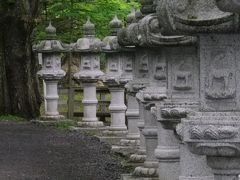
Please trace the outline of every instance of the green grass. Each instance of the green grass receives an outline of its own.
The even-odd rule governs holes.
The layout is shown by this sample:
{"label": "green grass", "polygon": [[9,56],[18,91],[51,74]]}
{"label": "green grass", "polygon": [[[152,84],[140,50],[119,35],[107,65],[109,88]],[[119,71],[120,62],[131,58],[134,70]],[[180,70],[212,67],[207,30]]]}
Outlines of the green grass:
{"label": "green grass", "polygon": [[18,116],[10,115],[0,115],[0,121],[7,121],[20,122],[27,121],[23,118]]}
{"label": "green grass", "polygon": [[77,125],[76,124],[76,122],[75,121],[71,121],[67,122],[68,121],[64,121],[62,122],[58,122],[53,125],[53,127],[61,130],[69,130],[71,126]]}

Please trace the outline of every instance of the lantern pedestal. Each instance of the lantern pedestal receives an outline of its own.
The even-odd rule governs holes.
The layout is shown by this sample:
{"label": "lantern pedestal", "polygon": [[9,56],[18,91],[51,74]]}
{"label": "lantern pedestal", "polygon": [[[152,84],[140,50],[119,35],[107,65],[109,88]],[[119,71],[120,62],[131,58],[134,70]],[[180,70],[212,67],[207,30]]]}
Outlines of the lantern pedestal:
{"label": "lantern pedestal", "polygon": [[98,101],[96,97],[96,82],[84,82],[82,83],[83,87],[84,91],[83,90],[84,96],[84,97],[82,101],[84,110],[84,117],[83,117],[81,122],[78,122],[78,125],[81,126],[97,127],[101,127],[103,126],[103,122],[99,121],[97,117],[96,118],[97,107]]}

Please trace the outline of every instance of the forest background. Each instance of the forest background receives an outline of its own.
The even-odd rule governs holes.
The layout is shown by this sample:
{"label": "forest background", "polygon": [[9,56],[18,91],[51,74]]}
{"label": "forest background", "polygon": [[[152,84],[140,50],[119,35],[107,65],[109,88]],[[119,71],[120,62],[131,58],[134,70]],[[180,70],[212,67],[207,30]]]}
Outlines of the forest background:
{"label": "forest background", "polygon": [[114,15],[118,15],[119,19],[124,20],[124,19],[130,11],[133,6],[138,7],[139,5],[138,0],[1,0],[0,3],[0,114],[9,114],[21,116],[28,119],[34,118],[40,116],[40,107],[43,101],[42,95],[39,90],[39,83],[37,75],[37,71],[39,70],[39,64],[35,54],[32,51],[32,45],[45,38],[45,28],[48,24],[50,20],[57,29],[58,40],[59,39],[66,43],[76,42],[78,38],[82,37],[82,26],[90,16],[92,22],[96,25],[96,36],[102,38],[110,33],[108,25]]}

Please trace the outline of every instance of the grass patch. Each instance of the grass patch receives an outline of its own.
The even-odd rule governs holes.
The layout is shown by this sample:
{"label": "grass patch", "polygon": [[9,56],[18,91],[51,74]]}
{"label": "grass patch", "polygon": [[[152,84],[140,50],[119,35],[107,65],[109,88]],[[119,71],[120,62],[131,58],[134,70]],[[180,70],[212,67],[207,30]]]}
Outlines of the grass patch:
{"label": "grass patch", "polygon": [[0,115],[0,121],[6,121],[21,122],[25,121],[27,120],[23,118],[18,116],[12,115]]}
{"label": "grass patch", "polygon": [[76,124],[76,122],[72,120],[67,121],[57,122],[53,124],[53,127],[61,130],[69,130],[71,126],[75,126]]}

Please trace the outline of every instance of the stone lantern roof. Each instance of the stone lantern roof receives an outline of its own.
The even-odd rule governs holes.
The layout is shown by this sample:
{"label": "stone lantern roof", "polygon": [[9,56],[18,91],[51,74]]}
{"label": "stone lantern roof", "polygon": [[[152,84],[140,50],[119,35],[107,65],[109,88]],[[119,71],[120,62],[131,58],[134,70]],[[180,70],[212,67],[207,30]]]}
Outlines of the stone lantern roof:
{"label": "stone lantern roof", "polygon": [[109,26],[111,30],[111,35],[104,38],[103,41],[102,47],[103,51],[108,52],[115,52],[120,50],[121,48],[118,43],[117,32],[122,28],[123,24],[121,20],[120,21],[116,15],[111,22],[110,21]]}
{"label": "stone lantern roof", "polygon": [[240,2],[237,0],[216,0],[217,5],[219,9],[225,12],[225,11],[228,12],[234,12],[239,14],[240,12]]}
{"label": "stone lantern roof", "polygon": [[[157,15],[161,24],[162,30],[161,32],[165,35],[187,34],[210,33],[208,32],[217,33],[234,32],[239,31],[239,26],[234,13],[224,12],[220,9],[236,12],[238,7],[237,4],[233,5],[233,1],[229,0],[215,0],[197,1],[194,3],[190,3],[190,1],[185,1],[177,3],[173,0],[168,0],[158,5],[157,10]],[[230,4],[232,6],[226,6]]]}
{"label": "stone lantern roof", "polygon": [[113,19],[109,24],[109,26],[111,30],[111,34],[113,35],[117,35],[117,33],[119,30],[120,29],[123,27],[123,22],[122,21],[118,19],[117,14],[116,17],[115,15]]}
{"label": "stone lantern roof", "polygon": [[66,52],[70,51],[70,46],[61,42],[62,41],[57,40],[56,31],[56,29],[53,25],[52,27],[51,21],[48,26],[45,30],[47,34],[47,35],[46,39],[42,41],[38,44],[33,46],[33,50],[39,53],[51,53]]}
{"label": "stone lantern roof", "polygon": [[127,15],[126,20],[127,24],[130,24],[136,22],[136,9],[133,7],[131,10],[130,14]]}
{"label": "stone lantern roof", "polygon": [[101,48],[102,44],[101,40],[95,37],[95,26],[90,20],[90,18],[89,17],[87,21],[83,26],[83,34],[84,34],[83,38],[78,39],[76,43],[74,44],[73,45],[73,52],[93,52],[97,53],[101,52]]}

